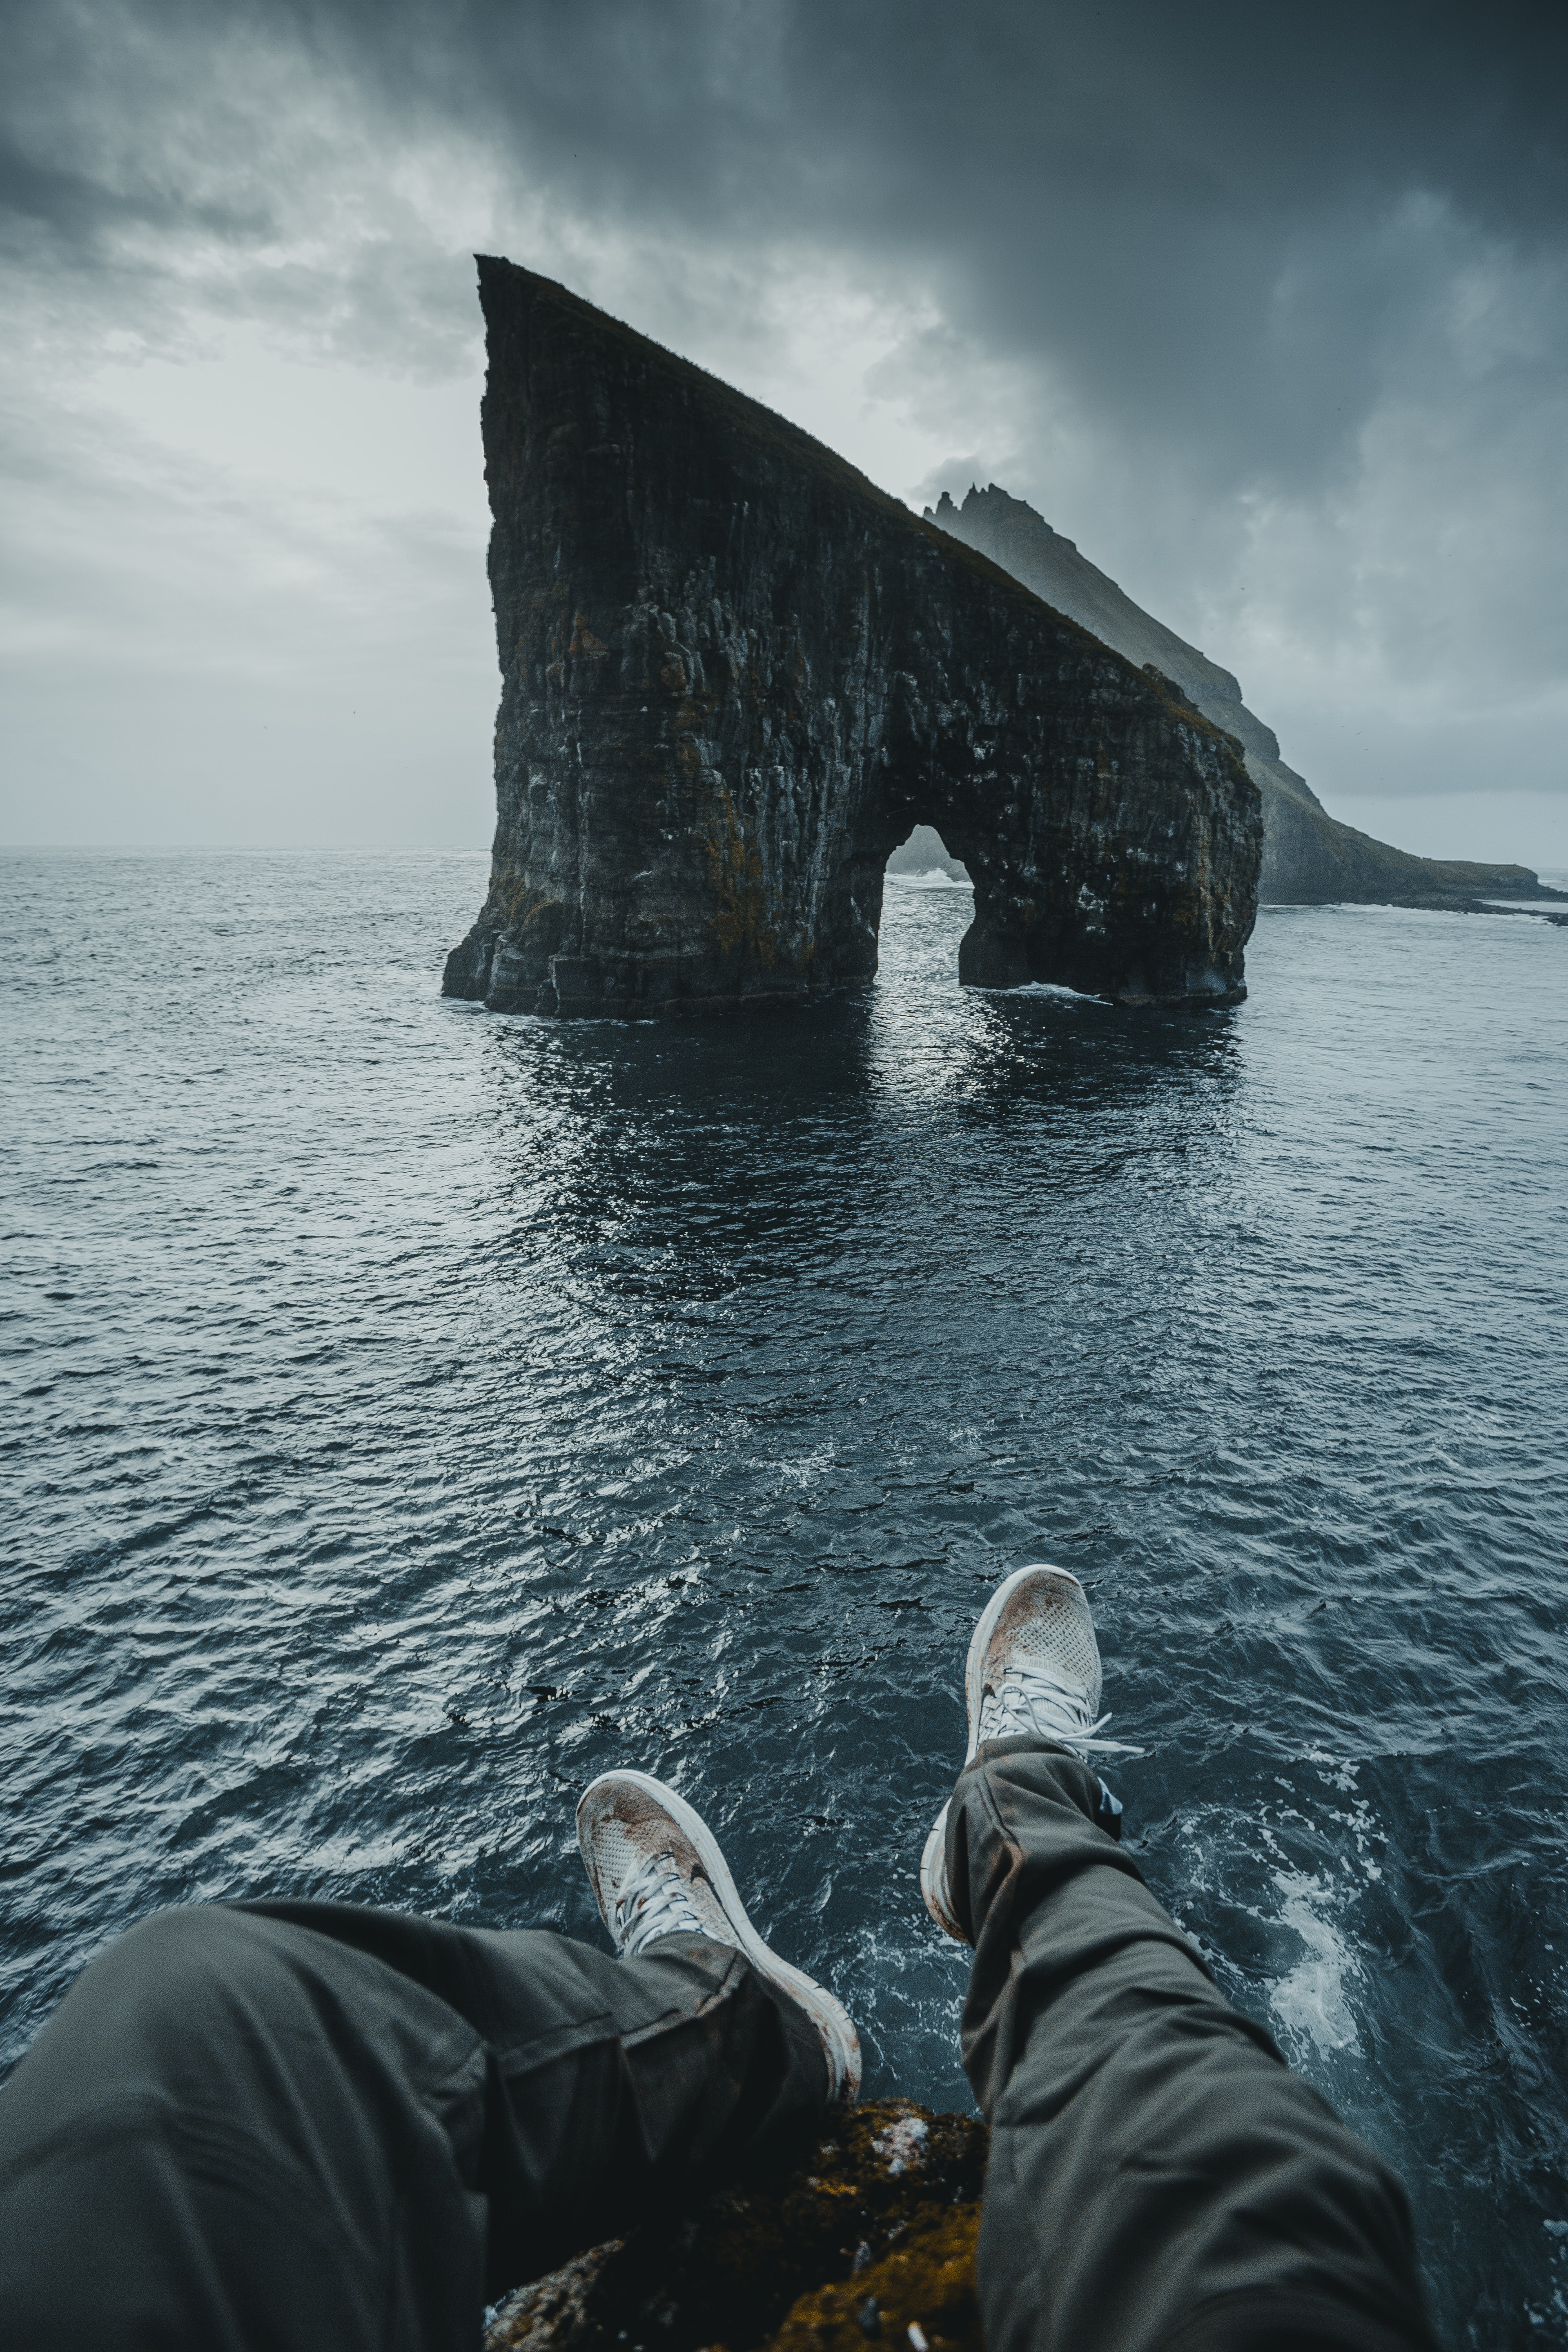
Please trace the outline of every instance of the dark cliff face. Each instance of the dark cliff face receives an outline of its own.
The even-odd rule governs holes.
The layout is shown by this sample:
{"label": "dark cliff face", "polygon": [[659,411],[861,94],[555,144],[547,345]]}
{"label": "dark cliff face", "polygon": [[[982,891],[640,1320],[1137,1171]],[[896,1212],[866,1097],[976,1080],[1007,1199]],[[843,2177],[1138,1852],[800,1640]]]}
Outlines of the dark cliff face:
{"label": "dark cliff face", "polygon": [[916,823],[932,824],[974,877],[976,916],[961,950],[960,977],[986,986],[1051,981],[1133,1002],[1235,1001],[1255,910],[1261,831],[1258,797],[1231,741],[1152,672],[1140,672],[987,561],[921,521],[807,436],[552,284],[501,260],[479,264],[490,354],[483,429],[494,527],[489,558],[503,684],[496,741],[498,821],[489,894],[473,930],[447,961],[445,991],[500,1008],[577,1014],[705,1009],[805,994],[874,971],[885,859]]}

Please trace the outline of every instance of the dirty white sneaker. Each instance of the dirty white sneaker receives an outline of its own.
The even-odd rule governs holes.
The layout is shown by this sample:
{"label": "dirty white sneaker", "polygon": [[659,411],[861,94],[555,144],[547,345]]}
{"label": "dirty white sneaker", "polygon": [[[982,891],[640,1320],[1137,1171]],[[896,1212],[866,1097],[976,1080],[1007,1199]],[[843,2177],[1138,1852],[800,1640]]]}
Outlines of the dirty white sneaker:
{"label": "dirty white sneaker", "polygon": [[[968,1652],[965,1683],[969,1733],[966,1766],[985,1741],[1023,1734],[1057,1741],[1086,1758],[1092,1753],[1141,1754],[1142,1750],[1099,1737],[1110,1716],[1097,1716],[1102,1684],[1101,1666],[1087,1596],[1076,1576],[1058,1568],[1040,1563],[1016,1570],[998,1586],[977,1622]],[[927,1840],[921,1866],[921,1892],[933,1918],[951,1937],[966,1940],[951,1906],[945,1850],[948,1806],[944,1804]]]}
{"label": "dirty white sneaker", "polygon": [[805,2010],[819,2035],[828,2065],[831,2098],[848,2104],[859,2091],[861,2059],[858,2035],[846,2010],[828,1992],[772,1952],[752,1927],[717,1841],[696,1810],[667,1785],[645,1772],[626,1769],[605,1773],[592,1782],[577,1804],[576,1822],[581,1850],[598,1907],[621,1958],[636,1957],[658,1937],[681,1932],[695,1934],[740,1948],[763,1978]]}

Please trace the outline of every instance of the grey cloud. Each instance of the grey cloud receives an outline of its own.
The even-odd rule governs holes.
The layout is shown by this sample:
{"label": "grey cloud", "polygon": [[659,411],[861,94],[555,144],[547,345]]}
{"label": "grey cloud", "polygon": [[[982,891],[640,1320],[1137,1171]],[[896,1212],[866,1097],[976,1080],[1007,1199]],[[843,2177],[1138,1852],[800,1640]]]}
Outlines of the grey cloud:
{"label": "grey cloud", "polygon": [[[1208,483],[1311,481],[1342,464],[1399,349],[1445,299],[1456,257],[1411,224],[1411,198],[1442,198],[1463,226],[1526,247],[1560,236],[1568,215],[1568,144],[1562,137],[1568,22],[1545,9],[1339,5],[1290,13],[1147,0],[1094,9],[995,4],[979,16],[903,0],[574,5],[255,5],[232,10],[159,4],[62,11],[47,0],[18,57],[10,186],[33,220],[47,220],[86,268],[124,266],[110,233],[135,222],[252,250],[348,164],[384,170],[410,138],[468,142],[514,186],[544,187],[578,219],[682,238],[693,257],[808,241],[921,269],[959,331],[997,355],[1048,362],[1060,392],[1130,434],[1149,433]],[[332,289],[377,343],[388,315],[417,337],[431,299],[387,302],[399,256],[374,287]],[[300,319],[323,289],[297,286]],[[416,271],[416,235],[400,266]]]}
{"label": "grey cloud", "polygon": [[[572,281],[584,255],[614,251],[617,308],[669,341],[687,324],[738,355],[765,343],[768,287],[820,261],[909,297],[910,331],[870,389],[903,404],[956,453],[921,492],[995,476],[1044,509],[1140,597],[1243,671],[1255,703],[1301,680],[1356,692],[1462,677],[1473,709],[1554,687],[1568,520],[1563,384],[1568,380],[1568,15],[1534,5],[1331,5],[1293,12],[1206,0],[1106,0],[1098,7],[1001,0],[976,13],[921,0],[13,0],[0,157],[0,212],[28,334],[94,339],[110,327],[174,347],[212,318],[253,320],[303,351],[426,377],[471,370],[478,320],[443,191],[471,178],[487,244]],[[1421,768],[1434,790],[1467,774],[1469,751]]]}

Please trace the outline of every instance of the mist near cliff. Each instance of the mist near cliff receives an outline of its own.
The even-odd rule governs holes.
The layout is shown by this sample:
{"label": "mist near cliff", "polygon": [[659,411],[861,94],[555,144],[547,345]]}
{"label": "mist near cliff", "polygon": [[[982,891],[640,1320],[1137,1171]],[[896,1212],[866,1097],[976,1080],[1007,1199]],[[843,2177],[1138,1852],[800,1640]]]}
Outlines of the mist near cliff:
{"label": "mist near cliff", "polygon": [[0,152],[5,321],[13,363],[0,418],[6,562],[0,830],[10,840],[482,844],[489,832],[493,672],[477,411],[482,363],[470,253],[497,250],[550,274],[803,424],[913,506],[995,478],[1041,510],[1142,604],[1240,675],[1319,792],[1350,822],[1426,852],[1568,864],[1563,612],[1568,603],[1568,161],[1564,21],[1536,7],[1328,9],[1267,26],[1240,6],[991,7],[978,19],[924,5],[388,6],[22,1],[9,9]]}

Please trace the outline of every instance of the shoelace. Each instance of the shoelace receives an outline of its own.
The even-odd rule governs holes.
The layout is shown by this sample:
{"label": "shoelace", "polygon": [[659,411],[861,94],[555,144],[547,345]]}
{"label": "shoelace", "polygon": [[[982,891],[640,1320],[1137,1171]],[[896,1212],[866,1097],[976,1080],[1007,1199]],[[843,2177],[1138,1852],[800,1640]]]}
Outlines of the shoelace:
{"label": "shoelace", "polygon": [[1109,1712],[1091,1721],[1082,1692],[1044,1669],[1019,1663],[1013,1665],[998,1687],[987,1692],[983,1706],[984,1737],[992,1738],[1020,1735],[1054,1737],[1081,1751],[1142,1755],[1142,1748],[1097,1736],[1112,1718]]}
{"label": "shoelace", "polygon": [[635,1957],[654,1938],[679,1931],[712,1937],[714,1927],[700,1916],[674,1856],[668,1851],[648,1855],[626,1880],[614,1905],[612,1929],[623,1957]]}

